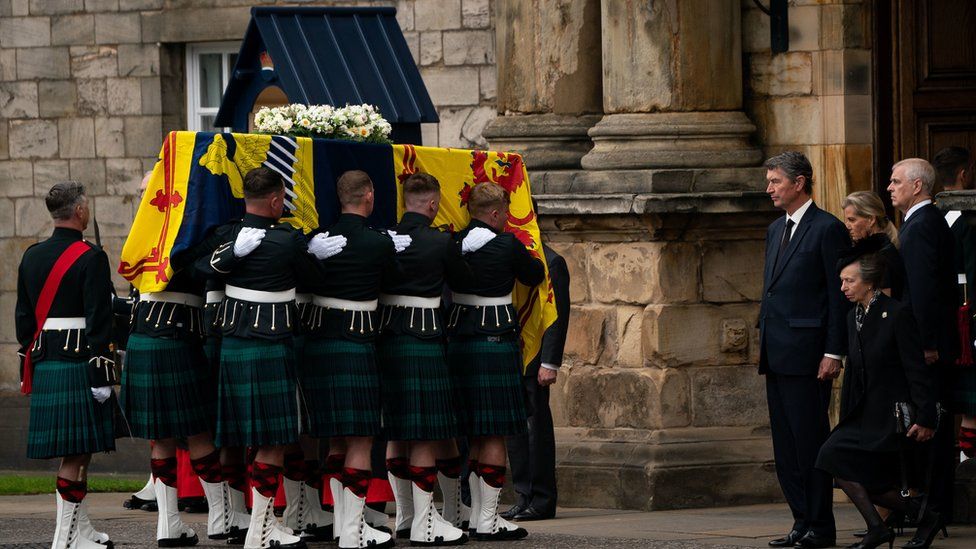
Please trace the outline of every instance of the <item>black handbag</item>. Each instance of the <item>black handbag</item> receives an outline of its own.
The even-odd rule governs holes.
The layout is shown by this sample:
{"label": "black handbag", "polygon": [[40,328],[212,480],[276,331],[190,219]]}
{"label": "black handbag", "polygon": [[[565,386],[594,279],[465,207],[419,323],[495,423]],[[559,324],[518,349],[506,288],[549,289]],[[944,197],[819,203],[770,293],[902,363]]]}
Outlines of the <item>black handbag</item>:
{"label": "black handbag", "polygon": [[895,432],[902,435],[906,434],[911,427],[915,423],[916,413],[914,405],[909,402],[894,402],[894,414],[896,419]]}

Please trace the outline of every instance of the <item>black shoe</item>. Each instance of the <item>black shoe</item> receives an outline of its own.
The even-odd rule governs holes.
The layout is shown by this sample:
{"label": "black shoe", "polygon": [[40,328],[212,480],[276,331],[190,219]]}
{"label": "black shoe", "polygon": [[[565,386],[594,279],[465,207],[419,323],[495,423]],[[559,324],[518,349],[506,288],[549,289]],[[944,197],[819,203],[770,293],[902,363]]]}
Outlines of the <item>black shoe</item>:
{"label": "black shoe", "polygon": [[848,549],[874,549],[887,543],[890,549],[892,548],[895,537],[894,531],[882,524],[875,528],[869,528],[861,541],[857,543],[848,546]]}
{"label": "black shoe", "polygon": [[544,513],[531,506],[530,506],[513,517],[512,520],[519,521],[525,521],[546,520],[554,518],[555,512]]}
{"label": "black shoe", "polygon": [[155,500],[144,500],[133,495],[127,500],[123,501],[123,507],[132,510],[140,510],[153,512],[157,512],[158,507]]}
{"label": "black shoe", "polygon": [[796,542],[795,547],[798,547],[810,549],[816,549],[834,547],[836,543],[836,537],[818,534],[812,531],[809,531],[801,538]]}
{"label": "black shoe", "polygon": [[944,521],[938,512],[926,511],[925,516],[920,519],[918,528],[914,536],[909,542],[902,546],[905,549],[927,549],[931,545],[939,531],[942,531],[945,537],[949,537],[946,529]]}
{"label": "black shoe", "polygon": [[507,510],[498,515],[507,520],[511,520],[517,515],[525,511],[529,507],[526,503],[519,502],[514,505]]}
{"label": "black shoe", "polygon": [[804,536],[802,532],[793,528],[786,536],[772,540],[767,544],[771,547],[793,547],[800,538]]}
{"label": "black shoe", "polygon": [[[904,511],[891,511],[884,520],[884,524],[887,528],[892,529],[896,536],[900,536],[904,535],[904,530],[906,523]],[[862,538],[866,536],[868,532],[866,529],[853,532],[852,535],[856,537]]]}

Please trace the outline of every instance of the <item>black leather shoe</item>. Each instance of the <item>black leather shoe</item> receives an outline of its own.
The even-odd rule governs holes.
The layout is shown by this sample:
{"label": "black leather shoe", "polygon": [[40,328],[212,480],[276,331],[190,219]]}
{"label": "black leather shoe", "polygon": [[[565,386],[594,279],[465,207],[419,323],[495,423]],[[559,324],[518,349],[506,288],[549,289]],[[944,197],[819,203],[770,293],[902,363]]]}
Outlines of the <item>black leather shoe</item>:
{"label": "black leather shoe", "polygon": [[545,520],[554,518],[555,512],[544,513],[531,506],[530,506],[523,511],[513,517],[513,520],[518,521],[524,521]]}
{"label": "black leather shoe", "polygon": [[507,520],[511,520],[517,515],[525,511],[529,506],[521,502],[514,505],[507,510],[498,515]]}
{"label": "black leather shoe", "polygon": [[811,549],[815,549],[833,547],[836,545],[836,537],[823,535],[811,531],[808,532],[796,542],[795,547]]}
{"label": "black leather shoe", "polygon": [[771,547],[793,547],[800,538],[803,537],[803,532],[793,529],[786,536],[772,540],[767,544]]}

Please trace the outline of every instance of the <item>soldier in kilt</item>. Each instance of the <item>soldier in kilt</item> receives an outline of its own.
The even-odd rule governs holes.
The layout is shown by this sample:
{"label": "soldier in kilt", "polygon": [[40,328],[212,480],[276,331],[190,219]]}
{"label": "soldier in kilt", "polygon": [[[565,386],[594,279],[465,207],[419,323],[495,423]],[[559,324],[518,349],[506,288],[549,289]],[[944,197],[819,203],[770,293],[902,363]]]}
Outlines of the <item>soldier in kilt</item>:
{"label": "soldier in kilt", "polygon": [[[440,184],[434,176],[417,172],[404,181],[402,191],[406,210],[395,229],[395,233],[412,237],[410,247],[398,255],[400,271],[397,276],[384,276],[380,298],[382,334],[377,343],[383,401],[383,423],[387,440],[387,471],[396,500],[395,535],[425,545],[458,545],[467,542],[467,536],[461,528],[470,512],[460,501],[460,480],[461,458],[454,441],[458,434],[450,375],[445,358],[443,318],[441,312],[441,300],[446,274],[457,280],[471,280],[474,274],[462,257],[462,244],[454,240],[450,234],[431,227],[440,205]],[[464,244],[466,252],[473,251],[496,236],[491,230],[471,232]],[[434,487],[440,481],[444,504],[444,516],[434,506]]]}
{"label": "soldier in kilt", "polygon": [[508,217],[508,195],[503,188],[493,183],[479,183],[471,191],[467,205],[471,218],[470,225],[458,235],[462,242],[473,232],[480,229],[488,229],[498,235],[478,250],[467,255],[466,259],[475,274],[473,282],[448,276],[448,282],[454,296],[448,323],[448,360],[459,405],[458,410],[462,432],[470,442],[471,474],[469,478],[472,504],[470,530],[476,540],[522,539],[527,533],[499,516],[497,508],[499,495],[504,481],[506,457],[505,437],[524,433],[527,427],[521,378],[522,364],[520,349],[518,316],[512,305],[512,292],[516,281],[531,287],[545,281],[543,261],[532,255],[514,235],[503,231]]}
{"label": "soldier in kilt", "polygon": [[113,411],[116,404],[111,386],[118,383],[111,349],[112,317],[111,304],[112,286],[107,255],[98,247],[84,241],[82,234],[89,222],[88,201],[81,183],[65,182],[54,185],[44,199],[55,225],[52,237],[26,249],[18,271],[18,290],[15,314],[16,333],[22,357],[22,392],[31,395],[27,455],[33,459],[62,458],[57,477],[57,524],[52,549],[105,549],[103,544],[112,545],[108,535],[94,530],[89,519],[85,498],[87,491],[87,469],[93,453],[115,450]]}
{"label": "soldier in kilt", "polygon": [[[379,329],[379,320],[376,315],[381,277],[385,272],[396,271],[395,251],[409,244],[409,238],[384,234],[371,228],[367,220],[373,209],[374,198],[372,182],[364,171],[347,171],[337,180],[337,192],[342,214],[326,234],[341,235],[347,239],[347,245],[340,253],[322,262],[327,275],[315,286],[314,309],[305,344],[305,392],[316,397],[309,401],[309,432],[315,438],[330,438],[330,462],[337,463],[340,452],[344,451],[343,466],[338,482],[332,482],[335,518],[334,534],[338,534],[340,548],[391,547],[395,542],[389,533],[375,529],[365,517],[366,497],[371,476],[370,454],[373,436],[380,434],[380,390],[373,341]],[[403,243],[399,248],[391,236]]]}

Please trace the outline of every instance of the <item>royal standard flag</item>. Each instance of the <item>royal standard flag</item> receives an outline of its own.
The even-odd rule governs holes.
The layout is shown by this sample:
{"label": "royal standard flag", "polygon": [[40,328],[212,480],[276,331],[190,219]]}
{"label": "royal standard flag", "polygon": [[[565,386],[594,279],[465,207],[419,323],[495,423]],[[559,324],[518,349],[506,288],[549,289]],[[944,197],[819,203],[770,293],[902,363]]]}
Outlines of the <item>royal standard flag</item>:
{"label": "royal standard flag", "polygon": [[[267,166],[282,175],[286,186],[286,204],[282,219],[306,233],[332,225],[338,216],[339,207],[335,189],[336,180],[345,171],[355,169],[366,171],[374,183],[376,200],[370,223],[376,228],[391,228],[403,213],[402,183],[411,173],[424,172],[435,176],[441,184],[442,199],[434,227],[457,232],[469,224],[466,200],[475,184],[491,181],[510,192],[510,206],[506,230],[513,233],[534,256],[545,262],[526,168],[519,154],[401,145],[368,144],[333,140],[251,134],[196,132],[170,132],[164,143],[122,251],[119,272],[141,292],[163,291],[173,273],[169,257],[200,242],[210,229],[241,217],[244,212],[242,186],[244,174],[258,166]],[[517,283],[513,296],[521,326],[523,361],[525,365],[539,353],[543,333],[555,321],[557,314],[547,269],[546,281],[533,289]]]}

